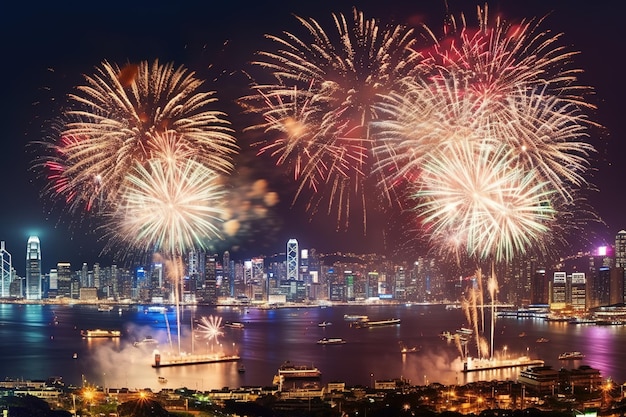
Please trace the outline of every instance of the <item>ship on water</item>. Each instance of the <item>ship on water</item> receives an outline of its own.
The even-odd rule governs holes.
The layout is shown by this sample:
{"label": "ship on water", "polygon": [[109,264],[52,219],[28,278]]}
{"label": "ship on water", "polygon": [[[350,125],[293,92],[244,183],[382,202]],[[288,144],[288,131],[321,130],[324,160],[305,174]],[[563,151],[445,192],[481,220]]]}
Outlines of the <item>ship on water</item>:
{"label": "ship on water", "polygon": [[143,339],[138,341],[135,341],[133,344],[134,347],[149,346],[154,346],[158,345],[158,341],[151,336],[147,336]]}
{"label": "ship on water", "polygon": [[401,319],[397,318],[390,318],[392,319],[380,320],[373,321],[371,320],[365,320],[357,322],[356,325],[357,328],[365,328],[385,326],[399,325],[401,323]]}
{"label": "ship on water", "polygon": [[565,352],[559,355],[558,358],[560,360],[580,360],[585,358],[585,356],[582,352],[578,351],[572,351],[568,352]]}
{"label": "ship on water", "polygon": [[479,359],[470,357],[466,358],[463,364],[462,372],[466,373],[470,372],[485,371],[507,368],[512,368],[533,366],[537,365],[542,367],[544,365],[544,361],[540,359],[532,359],[527,356],[519,356],[521,357],[506,359],[497,359],[493,358],[489,359]]}
{"label": "ship on water", "polygon": [[344,344],[347,342],[342,338],[326,338],[326,337],[317,341],[316,343],[322,345],[333,345]]}
{"label": "ship on water", "polygon": [[192,354],[170,355],[162,357],[159,352],[155,352],[154,357],[154,362],[152,365],[153,368],[180,366],[194,365],[214,363],[225,362],[232,362],[237,361],[241,358],[237,355],[213,354]]}
{"label": "ship on water", "polygon": [[116,338],[121,336],[121,331],[117,330],[110,330],[96,329],[91,330],[81,330],[81,335],[85,338]]}
{"label": "ship on water", "polygon": [[321,371],[316,367],[312,365],[296,365],[290,362],[291,361],[287,361],[281,365],[278,370],[278,376],[286,379],[297,378],[319,378],[321,375]]}

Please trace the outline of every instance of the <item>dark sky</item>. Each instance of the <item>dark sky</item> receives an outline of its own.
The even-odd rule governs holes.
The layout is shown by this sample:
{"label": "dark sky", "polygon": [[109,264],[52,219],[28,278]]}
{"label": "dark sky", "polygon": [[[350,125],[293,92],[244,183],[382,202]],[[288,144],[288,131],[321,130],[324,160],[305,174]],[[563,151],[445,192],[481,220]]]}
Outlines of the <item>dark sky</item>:
{"label": "dark sky", "polygon": [[[291,14],[316,18],[329,29],[331,12],[349,13],[355,5],[368,16],[398,23],[423,22],[438,31],[445,15],[444,0],[324,1],[140,1],[127,2],[4,2],[0,9],[0,29],[3,89],[0,117],[2,121],[2,151],[0,155],[0,174],[2,178],[2,202],[0,206],[0,239],[4,240],[19,274],[24,275],[25,244],[30,233],[41,238],[45,272],[59,261],[69,261],[78,268],[82,262],[95,263],[103,244],[93,225],[57,210],[47,212],[41,193],[42,183],[29,168],[35,155],[27,144],[45,137],[48,128],[46,122],[56,116],[66,96],[81,78],[104,60],[117,63],[159,60],[184,65],[208,81],[208,88],[217,90],[237,132],[243,128],[236,123],[238,109],[232,101],[246,92],[246,80],[241,71],[253,57],[254,51],[266,45],[263,34],[279,34],[283,30],[302,30]],[[599,108],[591,117],[606,128],[595,132],[590,139],[599,152],[593,159],[594,172],[591,180],[601,191],[592,194],[590,201],[608,226],[600,231],[598,243],[611,243],[616,232],[626,226],[622,213],[626,203],[622,185],[625,178],[622,99],[625,91],[622,62],[625,50],[621,27],[623,14],[608,2],[568,0],[508,1],[489,2],[489,11],[513,21],[550,14],[542,27],[565,34],[561,43],[581,53],[575,59],[575,66],[582,68],[581,83],[594,87],[596,95],[593,99]],[[336,233],[332,219],[317,218],[310,222],[300,206],[289,209],[291,197],[284,183],[271,182],[270,187],[281,194],[281,204],[276,209],[279,228],[237,243],[249,253],[282,251],[288,237],[296,237],[305,246],[327,251],[339,249],[360,251],[379,248],[372,242],[379,242],[375,222],[366,238],[354,231]],[[466,12],[470,21],[474,22],[476,6],[485,4],[468,0],[448,1],[452,13]],[[247,168],[262,162],[244,162]]]}

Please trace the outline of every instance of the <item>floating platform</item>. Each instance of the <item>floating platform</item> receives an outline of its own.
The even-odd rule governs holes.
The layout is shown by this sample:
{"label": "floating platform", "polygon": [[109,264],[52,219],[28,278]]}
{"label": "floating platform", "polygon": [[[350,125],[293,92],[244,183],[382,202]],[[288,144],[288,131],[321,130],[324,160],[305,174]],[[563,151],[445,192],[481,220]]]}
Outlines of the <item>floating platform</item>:
{"label": "floating platform", "polygon": [[203,355],[193,354],[178,356],[174,356],[163,358],[157,353],[154,358],[153,368],[194,365],[212,363],[237,361],[241,358],[236,355],[221,355],[209,354]]}
{"label": "floating platform", "polygon": [[542,366],[545,362],[540,359],[532,359],[526,356],[509,359],[479,359],[469,358],[464,361],[462,372],[466,373],[471,372],[487,371],[505,368],[509,368],[533,366],[537,365]]}

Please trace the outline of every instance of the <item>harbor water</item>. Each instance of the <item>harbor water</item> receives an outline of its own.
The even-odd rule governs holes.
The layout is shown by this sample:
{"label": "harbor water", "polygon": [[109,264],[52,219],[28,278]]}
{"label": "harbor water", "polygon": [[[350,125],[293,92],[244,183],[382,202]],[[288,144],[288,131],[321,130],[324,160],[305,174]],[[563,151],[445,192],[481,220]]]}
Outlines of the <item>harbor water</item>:
{"label": "harbor water", "polygon": [[[479,380],[516,380],[520,368],[464,373],[459,344],[441,337],[441,333],[469,326],[461,309],[449,310],[442,305],[355,305],[277,308],[185,306],[178,321],[173,306],[164,311],[143,306],[115,306],[109,311],[99,311],[97,306],[83,305],[0,304],[0,379],[44,379],[54,376],[61,376],[66,384],[80,385],[85,384],[119,388],[153,389],[186,387],[201,390],[271,385],[278,368],[286,361],[318,367],[322,374],[319,383],[342,381],[349,385],[370,386],[374,381],[402,378],[417,386],[435,382],[446,384],[462,384]],[[588,365],[600,370],[603,378],[610,378],[619,383],[626,381],[626,352],[623,348],[626,337],[626,326],[575,325],[564,322],[549,322],[539,318],[504,317],[496,319],[493,334],[493,351],[495,357],[508,358],[525,355],[543,360],[556,369]],[[241,360],[159,368],[153,368],[155,347],[162,356],[172,352],[237,355]],[[367,327],[357,326],[345,319],[346,315],[365,315],[371,320],[401,319],[399,324]],[[121,330],[120,338],[83,338],[80,330]],[[219,334],[215,335],[199,327],[198,323],[211,316],[222,321]],[[580,351],[585,355],[584,359],[563,361],[557,357],[566,351]],[[479,324],[488,345],[492,344],[490,323]],[[316,342],[324,338],[343,338],[346,343],[325,345]],[[157,340],[159,345],[134,343],[150,337]],[[470,355],[476,355],[476,345],[471,339],[467,347]],[[228,323],[242,323],[238,326],[224,326]],[[491,320],[486,310],[485,321]]]}

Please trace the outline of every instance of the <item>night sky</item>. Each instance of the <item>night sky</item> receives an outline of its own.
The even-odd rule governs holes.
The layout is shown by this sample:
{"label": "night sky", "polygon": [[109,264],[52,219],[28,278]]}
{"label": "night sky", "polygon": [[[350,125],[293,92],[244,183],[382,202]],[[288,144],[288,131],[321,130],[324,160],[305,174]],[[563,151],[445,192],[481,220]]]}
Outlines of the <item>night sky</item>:
{"label": "night sky", "polygon": [[[2,121],[2,151],[0,155],[0,173],[2,177],[2,202],[0,206],[0,239],[5,241],[18,273],[24,275],[25,244],[29,235],[38,234],[42,243],[44,273],[60,261],[70,261],[77,270],[82,262],[92,264],[97,261],[104,243],[92,220],[69,214],[58,208],[51,208],[41,196],[42,182],[30,167],[38,151],[28,144],[41,139],[50,133],[48,121],[57,116],[70,90],[104,60],[121,64],[156,59],[185,66],[207,81],[207,89],[217,91],[224,111],[228,113],[242,150],[237,169],[242,184],[266,178],[269,189],[279,193],[281,203],[272,209],[273,217],[236,243],[235,253],[245,256],[283,251],[288,238],[295,237],[306,247],[314,247],[321,251],[386,251],[391,243],[382,220],[373,219],[366,237],[358,226],[336,232],[334,220],[321,215],[310,219],[300,203],[291,208],[293,186],[266,161],[257,160],[249,147],[249,137],[240,132],[245,126],[235,99],[249,93],[246,74],[255,51],[269,46],[263,34],[280,34],[284,29],[304,34],[292,14],[315,18],[328,30],[332,29],[331,12],[342,12],[349,16],[354,5],[368,16],[387,22],[414,24],[422,22],[439,31],[445,15],[444,0],[326,1],[140,1],[131,2],[4,2],[0,9],[0,29],[3,89],[0,117]],[[590,140],[599,152],[593,156],[591,181],[600,190],[590,194],[590,201],[607,226],[598,228],[595,244],[612,243],[616,232],[626,227],[623,215],[626,199],[622,184],[626,175],[622,100],[626,93],[622,62],[625,50],[621,28],[623,14],[608,2],[562,0],[510,1],[489,2],[490,15],[498,14],[511,21],[549,15],[542,28],[565,33],[560,43],[580,52],[573,66],[583,69],[580,82],[596,89],[593,101],[599,108],[591,117],[605,128],[593,130]],[[466,12],[469,22],[475,22],[476,6],[485,2],[458,0],[447,2],[452,13]],[[105,256],[101,262],[106,265],[110,259]]]}

